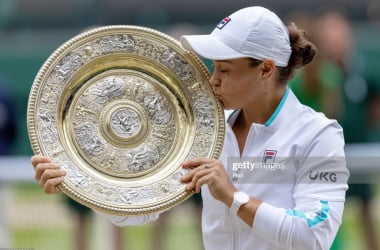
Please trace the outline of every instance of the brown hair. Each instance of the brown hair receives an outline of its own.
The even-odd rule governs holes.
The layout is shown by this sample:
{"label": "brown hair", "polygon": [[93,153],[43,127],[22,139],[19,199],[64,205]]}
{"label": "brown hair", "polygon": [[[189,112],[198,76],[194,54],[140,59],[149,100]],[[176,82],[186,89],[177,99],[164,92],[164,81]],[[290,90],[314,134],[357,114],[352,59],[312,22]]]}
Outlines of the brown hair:
{"label": "brown hair", "polygon": [[291,47],[292,51],[287,67],[277,67],[279,72],[278,77],[281,84],[286,84],[289,80],[293,78],[296,70],[311,62],[316,54],[317,50],[315,45],[310,41],[306,38],[306,34],[304,30],[299,29],[293,22],[288,27],[290,42]]}

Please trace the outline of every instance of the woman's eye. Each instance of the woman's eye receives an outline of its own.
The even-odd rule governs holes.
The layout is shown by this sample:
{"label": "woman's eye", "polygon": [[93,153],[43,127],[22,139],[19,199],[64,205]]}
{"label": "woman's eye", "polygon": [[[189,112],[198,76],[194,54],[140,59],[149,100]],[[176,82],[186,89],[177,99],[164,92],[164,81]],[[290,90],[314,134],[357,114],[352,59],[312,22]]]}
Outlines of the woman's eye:
{"label": "woman's eye", "polygon": [[212,68],[211,68],[213,72],[214,72],[224,73],[222,74],[227,73],[230,71],[228,69],[224,68],[219,65],[212,64]]}

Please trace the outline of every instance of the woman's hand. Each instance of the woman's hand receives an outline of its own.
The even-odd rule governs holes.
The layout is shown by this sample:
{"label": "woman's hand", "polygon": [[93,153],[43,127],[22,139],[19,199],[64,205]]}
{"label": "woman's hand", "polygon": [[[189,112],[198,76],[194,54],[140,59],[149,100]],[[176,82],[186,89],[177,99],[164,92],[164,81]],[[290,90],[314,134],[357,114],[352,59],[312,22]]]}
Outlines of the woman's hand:
{"label": "woman's hand", "polygon": [[211,194],[214,198],[225,203],[228,207],[232,204],[233,198],[233,193],[237,190],[232,184],[229,179],[226,171],[221,161],[219,160],[203,158],[198,158],[191,160],[187,161],[182,164],[182,167],[186,169],[192,169],[188,174],[183,176],[180,180],[184,183],[188,183],[185,190],[189,191],[200,192],[202,185],[207,184]]}
{"label": "woman's hand", "polygon": [[60,166],[51,162],[51,161],[48,157],[40,156],[34,156],[31,158],[31,162],[34,168],[35,172],[35,178],[43,189],[45,193],[52,194],[59,193],[61,192],[57,186],[62,183],[66,174],[66,172],[60,168]]}

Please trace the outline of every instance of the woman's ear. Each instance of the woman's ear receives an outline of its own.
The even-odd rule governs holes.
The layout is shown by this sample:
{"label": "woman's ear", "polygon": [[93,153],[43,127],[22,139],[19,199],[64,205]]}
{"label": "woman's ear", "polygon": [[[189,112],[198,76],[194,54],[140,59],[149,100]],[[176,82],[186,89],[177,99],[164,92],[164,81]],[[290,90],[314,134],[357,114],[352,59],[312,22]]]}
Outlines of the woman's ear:
{"label": "woman's ear", "polygon": [[276,67],[274,61],[270,60],[263,60],[261,65],[262,69],[261,74],[262,72],[262,78],[265,80],[269,78],[274,74],[275,68]]}

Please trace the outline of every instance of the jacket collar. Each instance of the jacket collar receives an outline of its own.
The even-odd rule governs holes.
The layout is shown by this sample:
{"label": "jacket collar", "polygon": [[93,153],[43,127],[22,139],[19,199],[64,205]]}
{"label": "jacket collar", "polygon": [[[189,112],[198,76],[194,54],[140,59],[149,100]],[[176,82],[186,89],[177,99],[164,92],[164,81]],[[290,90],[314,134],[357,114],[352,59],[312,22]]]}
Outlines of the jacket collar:
{"label": "jacket collar", "polygon": [[[280,121],[285,117],[288,112],[289,108],[290,108],[294,105],[296,105],[297,100],[294,94],[290,89],[288,86],[285,90],[280,102],[271,116],[263,125],[264,127],[273,128],[277,128],[281,122]],[[240,112],[240,110],[234,110],[226,113],[227,121],[228,124],[232,127],[236,120]]]}

